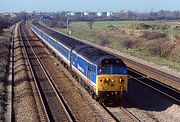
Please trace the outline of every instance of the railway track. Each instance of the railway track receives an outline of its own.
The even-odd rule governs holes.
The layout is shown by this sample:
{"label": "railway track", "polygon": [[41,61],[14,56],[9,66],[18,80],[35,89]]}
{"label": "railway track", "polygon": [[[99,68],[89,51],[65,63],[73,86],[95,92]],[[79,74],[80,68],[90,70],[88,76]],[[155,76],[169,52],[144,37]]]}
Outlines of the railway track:
{"label": "railway track", "polygon": [[56,87],[48,72],[42,63],[40,59],[36,54],[31,45],[25,31],[24,31],[23,27],[23,23],[21,23],[19,30],[21,34],[20,36],[22,41],[22,45],[24,49],[25,54],[27,57],[28,63],[30,67],[31,73],[32,71],[33,80],[35,81],[41,101],[42,105],[44,109],[44,112],[46,116],[46,121],[76,121],[73,114],[72,113],[68,106]]}
{"label": "railway track", "polygon": [[128,70],[130,78],[134,79],[134,80],[143,84],[157,91],[170,98],[179,104],[180,104],[180,91],[166,85],[154,79],[152,79],[148,77],[147,77],[141,73],[138,72],[130,68],[128,68]]}
{"label": "railway track", "polygon": [[[106,105],[102,104],[101,105],[107,112],[108,113],[111,115],[114,120],[118,122],[123,121],[138,122],[140,122],[140,118],[139,120],[136,116],[134,116],[129,110],[122,106],[116,107],[107,107]],[[117,113],[121,113],[120,112],[124,114],[124,116],[123,117]]]}

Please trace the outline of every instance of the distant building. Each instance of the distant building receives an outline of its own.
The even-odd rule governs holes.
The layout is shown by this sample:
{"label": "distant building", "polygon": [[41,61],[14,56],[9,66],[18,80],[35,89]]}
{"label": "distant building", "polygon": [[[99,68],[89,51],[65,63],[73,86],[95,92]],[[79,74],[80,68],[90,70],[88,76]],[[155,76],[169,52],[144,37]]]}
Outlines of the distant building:
{"label": "distant building", "polygon": [[16,18],[16,14],[14,13],[10,13],[10,16],[14,18],[15,16]]}
{"label": "distant building", "polygon": [[113,13],[111,12],[107,12],[106,15],[108,17],[113,15]]}
{"label": "distant building", "polygon": [[89,12],[85,11],[87,12],[83,12],[84,17],[85,16],[89,16]]}
{"label": "distant building", "polygon": [[89,16],[96,16],[96,12],[89,12]]}
{"label": "distant building", "polygon": [[73,12],[68,12],[67,15],[70,16],[75,16],[75,13]]}
{"label": "distant building", "polygon": [[68,11],[67,16],[83,16],[83,13],[81,12],[69,12]]}
{"label": "distant building", "polygon": [[75,12],[75,14],[74,12],[75,16],[83,16],[83,13],[81,12]]}
{"label": "distant building", "polygon": [[14,13],[4,13],[3,15],[6,17],[12,17],[12,18],[16,17],[16,14]]}
{"label": "distant building", "polygon": [[110,17],[110,13],[107,14],[107,12],[97,12],[96,15],[100,17],[101,16],[106,17],[108,14]]}
{"label": "distant building", "polygon": [[98,16],[102,16],[102,12],[97,12],[96,15]]}
{"label": "distant building", "polygon": [[123,13],[128,13],[130,11],[127,9],[125,9],[120,11]]}

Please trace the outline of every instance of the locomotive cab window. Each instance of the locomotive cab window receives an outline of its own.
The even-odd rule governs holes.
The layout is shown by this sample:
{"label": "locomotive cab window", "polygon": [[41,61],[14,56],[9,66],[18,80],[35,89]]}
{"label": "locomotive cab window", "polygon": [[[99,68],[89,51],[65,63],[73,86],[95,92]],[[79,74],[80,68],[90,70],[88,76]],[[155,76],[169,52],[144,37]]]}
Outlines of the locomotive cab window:
{"label": "locomotive cab window", "polygon": [[99,70],[99,74],[127,74],[127,68],[123,66],[101,66]]}
{"label": "locomotive cab window", "polygon": [[101,66],[99,66],[99,74],[127,74],[127,68],[125,64],[121,62],[123,61],[116,59],[110,59],[106,60],[108,59],[102,61]]}

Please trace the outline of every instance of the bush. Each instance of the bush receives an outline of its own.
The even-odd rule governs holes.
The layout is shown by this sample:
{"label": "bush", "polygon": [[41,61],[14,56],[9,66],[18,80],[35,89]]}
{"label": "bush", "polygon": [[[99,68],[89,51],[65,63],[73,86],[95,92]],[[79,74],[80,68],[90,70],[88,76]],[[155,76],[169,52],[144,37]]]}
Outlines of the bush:
{"label": "bush", "polygon": [[175,44],[171,43],[166,39],[160,39],[162,40],[157,40],[153,42],[150,44],[149,43],[148,49],[151,54],[160,56],[161,57],[167,57],[170,53],[173,48],[174,48]]}
{"label": "bush", "polygon": [[147,39],[150,40],[163,38],[167,37],[167,35],[163,33],[151,32],[145,32],[142,36],[142,37]]}
{"label": "bush", "polygon": [[128,38],[123,41],[123,45],[126,49],[131,48],[133,48],[134,42],[132,39]]}

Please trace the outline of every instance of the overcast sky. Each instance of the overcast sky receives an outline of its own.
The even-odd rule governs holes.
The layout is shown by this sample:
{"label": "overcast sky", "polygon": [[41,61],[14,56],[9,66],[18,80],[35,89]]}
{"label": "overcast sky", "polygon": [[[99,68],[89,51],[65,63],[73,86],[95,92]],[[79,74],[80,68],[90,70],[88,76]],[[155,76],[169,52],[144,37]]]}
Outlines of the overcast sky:
{"label": "overcast sky", "polygon": [[0,13],[3,12],[10,12],[29,11],[34,11],[32,10],[39,11],[86,11],[118,11],[123,9],[127,9],[141,12],[146,10],[149,11],[154,10],[152,11],[165,10],[172,10],[170,11],[176,10],[180,10],[180,0],[0,0]]}

